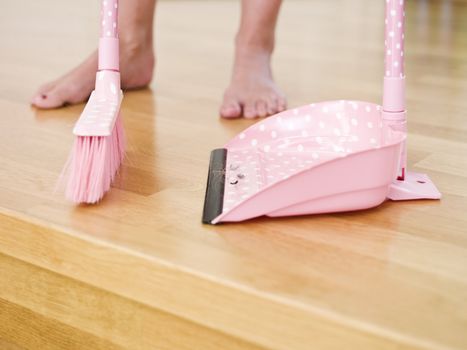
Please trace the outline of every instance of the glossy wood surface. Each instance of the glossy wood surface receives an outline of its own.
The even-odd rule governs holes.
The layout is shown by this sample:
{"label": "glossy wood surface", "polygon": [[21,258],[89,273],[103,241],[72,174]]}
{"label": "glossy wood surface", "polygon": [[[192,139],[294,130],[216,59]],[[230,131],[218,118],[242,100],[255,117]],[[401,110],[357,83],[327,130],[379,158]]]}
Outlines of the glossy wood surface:
{"label": "glossy wood surface", "polygon": [[[83,59],[96,44],[98,12],[94,1],[69,2],[48,0],[34,2],[22,0],[1,3],[0,21],[0,348],[5,349],[352,349],[467,349],[467,3],[462,1],[407,1],[406,67],[409,120],[409,168],[428,173],[444,195],[442,201],[386,202],[378,208],[360,212],[277,219],[262,218],[239,224],[208,226],[200,224],[210,150],[220,146],[254,121],[218,119],[217,108],[229,76],[239,4],[235,1],[159,1],[156,22],[157,67],[155,80],[148,89],[125,92],[122,113],[131,148],[114,189],[100,205],[74,207],[53,191],[73,140],[71,130],[84,105],[49,111],[32,109],[27,101],[39,84],[55,77]],[[274,63],[275,77],[288,96],[290,107],[318,101],[345,98],[378,102],[381,98],[383,62],[383,1],[365,0],[325,1],[286,0],[281,14]]]}

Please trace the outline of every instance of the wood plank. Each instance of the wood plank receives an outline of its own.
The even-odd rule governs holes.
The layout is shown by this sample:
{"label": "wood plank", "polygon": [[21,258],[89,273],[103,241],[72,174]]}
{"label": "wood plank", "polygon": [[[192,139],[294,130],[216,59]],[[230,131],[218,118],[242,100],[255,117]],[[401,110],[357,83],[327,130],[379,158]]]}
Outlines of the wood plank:
{"label": "wood plank", "polygon": [[188,321],[93,287],[69,278],[4,255],[0,255],[0,274],[1,278],[0,305],[1,324],[8,327],[0,327],[0,336],[26,345],[28,349],[81,349],[85,348],[96,349],[207,349],[261,349],[255,346]]}
{"label": "wood plank", "polygon": [[[220,146],[256,120],[219,120],[216,111],[230,72],[239,5],[237,1],[159,1],[156,22],[157,71],[155,80],[147,89],[125,92],[123,115],[130,148],[115,187],[100,205],[75,207],[54,191],[73,139],[70,129],[83,108],[83,104],[46,112],[31,108],[27,100],[39,84],[78,63],[96,44],[98,14],[93,0],[72,3],[47,0],[39,2],[16,1],[3,3],[0,13],[0,110],[0,254],[0,296],[3,313],[0,325],[0,339],[8,346],[29,349],[49,339],[50,346],[63,347],[67,338],[94,344],[88,348],[160,348],[285,349],[463,349],[467,347],[467,127],[467,1],[407,1],[406,65],[409,120],[409,168],[429,174],[444,195],[441,201],[386,202],[378,208],[360,212],[277,219],[262,218],[238,224],[209,227],[200,223],[210,149]],[[378,102],[381,98],[383,44],[383,0],[310,1],[286,0],[281,13],[274,64],[275,77],[288,96],[290,107],[317,101],[346,98]],[[147,336],[138,336],[144,325]]]}

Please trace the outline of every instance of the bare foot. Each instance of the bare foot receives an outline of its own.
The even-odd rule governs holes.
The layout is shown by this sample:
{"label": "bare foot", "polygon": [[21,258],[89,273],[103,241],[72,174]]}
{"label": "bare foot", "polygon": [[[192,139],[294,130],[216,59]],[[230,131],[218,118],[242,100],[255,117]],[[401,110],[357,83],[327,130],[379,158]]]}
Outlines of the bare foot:
{"label": "bare foot", "polygon": [[248,118],[263,117],[283,111],[286,107],[286,99],[273,80],[270,64],[271,51],[256,47],[242,48],[237,46],[233,72],[230,86],[226,89],[220,111],[221,116],[225,118],[232,118],[243,117]]}
{"label": "bare foot", "polygon": [[[47,109],[60,107],[66,104],[74,104],[82,102],[86,100],[94,88],[98,57],[96,50],[83,62],[71,71],[56,80],[41,86],[31,100],[31,104],[39,108]],[[122,84],[122,88],[127,89],[131,89],[140,88],[148,85],[152,78],[155,60],[153,50],[152,43],[138,45],[126,44],[121,41],[120,56],[120,65]]]}

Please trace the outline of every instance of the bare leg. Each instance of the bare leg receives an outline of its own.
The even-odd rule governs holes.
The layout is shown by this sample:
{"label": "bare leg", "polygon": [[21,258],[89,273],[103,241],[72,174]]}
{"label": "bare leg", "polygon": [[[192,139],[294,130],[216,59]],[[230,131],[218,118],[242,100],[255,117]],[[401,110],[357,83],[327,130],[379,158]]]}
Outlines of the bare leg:
{"label": "bare leg", "polygon": [[[120,44],[120,65],[122,81],[122,87],[127,89],[144,87],[149,84],[152,78],[154,66],[153,35],[153,24],[155,4],[156,0],[120,0],[119,30]],[[97,67],[97,51],[94,51],[89,57],[71,71],[59,78],[40,87],[31,100],[32,104],[40,108],[55,108],[60,107],[67,103],[78,103],[87,99],[94,87]]]}
{"label": "bare leg", "polygon": [[275,29],[278,15],[282,0],[242,0],[242,13],[240,27],[236,37],[236,44],[234,64],[231,82],[224,95],[224,99],[220,111],[221,116],[228,118],[234,118],[243,116],[247,118],[262,117],[282,111],[286,108],[286,101],[284,96],[278,88],[273,80],[270,63],[275,41]]}

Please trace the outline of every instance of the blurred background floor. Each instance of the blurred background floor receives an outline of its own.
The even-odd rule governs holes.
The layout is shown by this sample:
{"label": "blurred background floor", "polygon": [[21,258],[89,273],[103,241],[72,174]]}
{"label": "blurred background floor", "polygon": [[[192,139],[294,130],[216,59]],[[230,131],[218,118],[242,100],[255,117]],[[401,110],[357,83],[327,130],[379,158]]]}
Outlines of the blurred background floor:
{"label": "blurred background floor", "polygon": [[[0,349],[273,349],[467,349],[467,73],[467,2],[407,0],[406,66],[409,119],[409,164],[413,170],[428,172],[443,194],[442,201],[387,202],[375,209],[360,212],[278,219],[259,219],[235,225],[205,226],[200,223],[210,149],[220,146],[254,121],[243,120],[227,121],[218,118],[217,109],[229,77],[233,51],[233,38],[239,17],[239,1],[159,1],[156,24],[157,67],[155,80],[148,89],[126,92],[123,105],[124,121],[131,146],[115,188],[98,207],[74,207],[53,190],[74,138],[70,132],[84,105],[43,112],[30,107],[28,100],[40,83],[53,79],[81,61],[96,46],[98,9],[97,1],[2,1],[0,16]],[[287,95],[291,107],[317,101],[342,98],[381,101],[384,1],[364,0],[302,1],[286,0],[281,13],[274,64],[275,77]]]}

